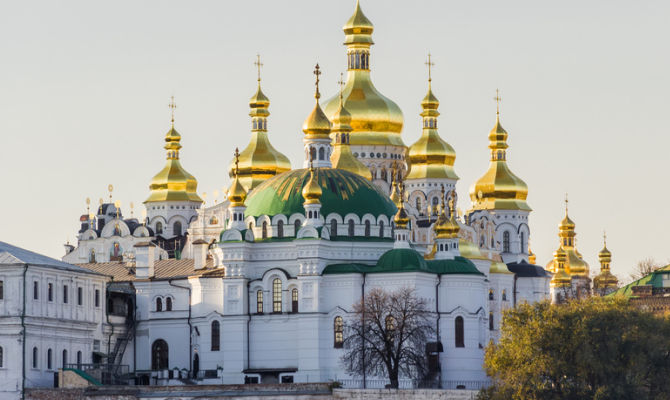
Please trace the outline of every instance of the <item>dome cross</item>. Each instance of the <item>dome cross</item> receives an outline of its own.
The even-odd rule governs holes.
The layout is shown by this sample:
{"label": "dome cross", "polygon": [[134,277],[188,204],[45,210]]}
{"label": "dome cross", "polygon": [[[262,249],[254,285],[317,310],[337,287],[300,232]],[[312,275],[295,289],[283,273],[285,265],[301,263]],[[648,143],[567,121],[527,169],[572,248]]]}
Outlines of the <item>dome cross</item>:
{"label": "dome cross", "polygon": [[257,80],[260,84],[261,78],[261,69],[264,65],[261,61],[260,54],[257,54],[257,59],[254,63],[254,64],[257,68]]}
{"label": "dome cross", "polygon": [[320,67],[318,63],[317,63],[313,72],[316,78],[315,83],[316,88],[315,97],[318,100],[320,98],[319,85],[320,78],[318,77],[323,73],[320,71]]}
{"label": "dome cross", "polygon": [[496,96],[493,98],[496,102],[496,114],[499,115],[499,107],[501,100],[500,93],[499,89],[496,89]]}
{"label": "dome cross", "polygon": [[174,96],[171,96],[171,100],[168,106],[170,108],[171,112],[171,123],[174,128],[174,119],[175,109],[177,108],[176,104],[174,100]]}
{"label": "dome cross", "polygon": [[239,173],[239,158],[240,154],[239,152],[239,148],[236,147],[235,154],[234,152],[235,160],[235,175],[236,177]]}
{"label": "dome cross", "polygon": [[432,77],[431,72],[432,67],[436,64],[433,61],[432,63],[431,57],[432,57],[430,53],[428,53],[428,59],[425,63],[425,64],[428,68],[428,79],[429,85],[432,81]]}

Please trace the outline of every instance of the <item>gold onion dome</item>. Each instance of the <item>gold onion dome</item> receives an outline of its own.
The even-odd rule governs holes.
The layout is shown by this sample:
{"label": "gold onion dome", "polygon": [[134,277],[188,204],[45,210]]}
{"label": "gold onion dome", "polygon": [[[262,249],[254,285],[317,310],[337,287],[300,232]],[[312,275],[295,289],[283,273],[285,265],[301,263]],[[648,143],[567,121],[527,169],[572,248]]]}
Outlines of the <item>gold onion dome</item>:
{"label": "gold onion dome", "polygon": [[398,182],[397,184],[396,180],[397,172],[396,165],[394,162],[392,170],[392,180],[391,187],[392,185],[390,196],[391,201],[395,204],[397,208],[400,208],[401,204],[401,200],[398,189]]}
{"label": "gold onion dome", "polygon": [[306,185],[303,187],[302,194],[306,204],[318,204],[320,199],[322,195],[322,190],[315,177],[316,172],[315,172],[314,168],[310,168],[310,177]]}
{"label": "gold onion dome", "polygon": [[[181,136],[174,127],[174,113],[172,119],[172,126],[165,136],[165,145],[167,161],[165,167],[157,174],[152,179],[150,186],[150,195],[144,203],[160,202],[167,201],[189,201],[202,203],[202,199],[197,195],[197,182],[196,178],[185,170],[182,166],[179,159],[179,155]],[[176,107],[173,100],[169,106],[173,111]]]}
{"label": "gold onion dome", "polygon": [[333,151],[331,157],[332,168],[343,169],[355,173],[369,180],[373,180],[370,170],[361,162],[353,156],[349,145],[350,133],[353,130],[349,124],[351,120],[351,115],[344,107],[342,101],[340,101],[340,106],[333,117],[332,133],[334,136],[334,142]]}
{"label": "gold onion dome", "polygon": [[247,193],[244,187],[241,183],[239,177],[239,169],[237,166],[241,154],[239,152],[236,148],[235,157],[235,161],[236,167],[234,171],[234,178],[228,191],[227,196],[231,206],[234,207],[244,206],[244,203],[246,199]]}
{"label": "gold onion dome", "polygon": [[[351,145],[381,145],[404,146],[400,133],[403,126],[403,115],[397,104],[384,96],[375,88],[370,77],[370,47],[373,43],[371,36],[374,28],[369,19],[363,13],[358,1],[354,13],[343,27],[347,49],[348,70],[346,84],[342,92],[343,96],[344,106],[352,115],[351,124],[353,130],[350,141]],[[339,104],[339,96],[334,96],[325,102],[324,109],[326,115],[332,116],[337,111]]]}
{"label": "gold onion dome", "polygon": [[[252,119],[252,133],[250,142],[244,150],[239,154],[239,171],[238,176],[241,183],[247,190],[252,190],[267,179],[284,172],[291,170],[291,164],[287,157],[273,147],[268,138],[267,125],[267,119],[270,114],[268,110],[270,102],[267,96],[262,92],[260,82],[260,71],[259,73],[257,90],[249,101],[250,111],[249,115]],[[229,168],[229,177],[233,177],[235,169],[233,161]],[[262,64],[257,60],[259,69]]]}
{"label": "gold onion dome", "polygon": [[404,208],[404,185],[401,181],[400,186],[400,191],[399,195],[400,199],[397,212],[394,217],[394,221],[396,228],[401,229],[407,229],[409,221],[409,217],[407,213]]}
{"label": "gold onion dome", "polygon": [[508,134],[501,125],[498,111],[495,125],[489,135],[489,149],[491,149],[491,158],[488,171],[470,188],[470,196],[474,209],[498,209],[511,210],[532,211],[526,201],[528,193],[528,188],[525,182],[510,171],[506,159],[507,140]]}
{"label": "gold onion dome", "polygon": [[[565,216],[559,225],[559,242],[566,255],[565,271],[570,275],[584,276],[589,277],[589,266],[582,256],[576,248],[576,240],[575,223],[568,217],[567,197],[566,199],[566,205]],[[547,264],[546,269],[555,272],[557,266],[554,259]]]}
{"label": "gold onion dome", "polygon": [[313,110],[308,116],[302,125],[302,129],[306,136],[313,137],[321,137],[328,138],[331,131],[332,125],[330,121],[326,116],[319,103],[320,94],[318,86],[320,73],[318,64],[317,64],[314,72],[317,77],[315,95],[316,103]]}
{"label": "gold onion dome", "polygon": [[554,260],[557,266],[556,270],[550,282],[556,286],[569,286],[571,283],[571,279],[570,275],[566,271],[565,264],[568,259],[567,252],[560,246],[554,253]]}
{"label": "gold onion dome", "polygon": [[452,146],[442,139],[439,135],[437,128],[437,118],[440,114],[437,110],[439,106],[439,101],[433,93],[429,82],[429,89],[421,104],[423,108],[421,115],[423,118],[423,131],[421,136],[409,149],[410,170],[405,179],[448,179],[457,180],[458,177],[453,168],[455,162],[456,154]]}

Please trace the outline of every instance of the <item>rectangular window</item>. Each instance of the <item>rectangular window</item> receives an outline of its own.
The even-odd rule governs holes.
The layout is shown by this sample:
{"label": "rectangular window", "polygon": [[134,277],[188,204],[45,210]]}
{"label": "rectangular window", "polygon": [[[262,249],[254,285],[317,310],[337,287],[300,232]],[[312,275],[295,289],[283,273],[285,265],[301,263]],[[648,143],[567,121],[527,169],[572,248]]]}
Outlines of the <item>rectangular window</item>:
{"label": "rectangular window", "polygon": [[263,312],[263,292],[260,290],[258,290],[257,293],[257,312],[258,314],[262,314]]}
{"label": "rectangular window", "polygon": [[0,280],[0,300],[3,300],[4,298],[4,281]]}
{"label": "rectangular window", "polygon": [[48,283],[48,301],[51,302],[53,301],[53,285],[52,283]]}
{"label": "rectangular window", "polygon": [[100,290],[98,289],[95,290],[94,300],[95,306],[96,308],[100,306]]}
{"label": "rectangular window", "polygon": [[68,287],[69,286],[65,285],[63,287],[63,303],[68,303]]}
{"label": "rectangular window", "polygon": [[78,287],[77,290],[77,305],[81,306],[82,304],[83,306],[83,289],[82,287]]}
{"label": "rectangular window", "polygon": [[39,285],[38,281],[34,281],[33,288],[33,298],[34,300],[38,300],[39,298]]}

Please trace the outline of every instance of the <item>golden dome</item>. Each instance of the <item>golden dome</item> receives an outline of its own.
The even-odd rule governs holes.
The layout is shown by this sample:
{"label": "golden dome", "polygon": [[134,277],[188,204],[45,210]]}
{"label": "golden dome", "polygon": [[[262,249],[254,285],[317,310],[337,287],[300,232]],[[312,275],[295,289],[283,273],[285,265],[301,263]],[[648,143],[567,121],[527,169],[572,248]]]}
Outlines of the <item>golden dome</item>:
{"label": "golden dome", "polygon": [[303,187],[302,194],[306,204],[318,204],[320,199],[322,195],[322,190],[320,186],[317,182],[315,178],[315,170],[312,168],[310,168],[310,176],[309,180],[305,186]]}
{"label": "golden dome", "polygon": [[320,93],[318,85],[319,83],[319,76],[321,73],[319,69],[319,65],[317,64],[314,72],[316,76],[316,87],[315,96],[316,102],[315,107],[303,123],[302,129],[305,135],[312,137],[321,137],[328,138],[331,131],[332,125],[330,121],[326,116],[319,104]]}
{"label": "golden dome", "polygon": [[349,142],[351,127],[349,124],[351,116],[341,102],[339,109],[333,117],[333,126],[331,136],[334,136],[334,140],[333,151],[330,158],[333,168],[343,169],[357,174],[369,180],[373,180],[370,170],[351,153]]}
{"label": "golden dome", "polygon": [[512,272],[508,269],[507,265],[502,262],[496,261],[492,261],[491,264],[489,272],[492,274],[512,274]]}
{"label": "golden dome", "polygon": [[[343,96],[344,106],[351,114],[352,118],[351,123],[353,130],[350,141],[351,145],[380,145],[405,146],[400,135],[403,125],[403,115],[396,103],[382,95],[374,86],[370,77],[370,47],[373,43],[371,35],[374,29],[372,24],[363,13],[357,1],[355,12],[343,27],[347,49],[348,68],[346,84],[342,92]],[[331,116],[337,111],[339,103],[338,96],[334,96],[325,102],[324,109],[326,115]]]}
{"label": "golden dome", "polygon": [[397,229],[407,229],[407,226],[409,222],[409,218],[404,208],[405,207],[400,207],[394,217],[394,221]]}
{"label": "golden dome", "polygon": [[475,244],[466,239],[460,238],[459,241],[459,251],[461,256],[468,259],[488,260],[488,258],[484,256],[481,252],[479,247]]}
{"label": "golden dome", "polygon": [[[566,201],[566,213],[564,218],[559,225],[559,242],[566,255],[565,271],[572,276],[589,276],[589,266],[576,248],[576,240],[575,223],[568,217],[567,200]],[[547,264],[547,270],[555,271],[556,267],[554,259]]]}
{"label": "golden dome", "polygon": [[565,264],[567,259],[567,254],[565,250],[560,246],[554,253],[554,260],[557,266],[557,268],[551,280],[551,284],[554,286],[563,287],[571,285],[571,279],[570,275],[566,272],[565,268]]}
{"label": "golden dome", "polygon": [[409,149],[410,170],[405,179],[444,179],[457,180],[458,178],[453,167],[456,158],[456,154],[452,146],[443,140],[439,135],[437,128],[437,117],[441,114],[436,110],[439,106],[439,101],[434,95],[429,85],[428,93],[424,98],[422,102],[423,112],[420,114],[423,118],[423,131],[421,137]]}
{"label": "golden dome", "polygon": [[247,193],[244,187],[241,183],[239,177],[239,170],[238,166],[240,155],[239,151],[236,147],[235,156],[235,163],[234,178],[228,191],[227,196],[231,207],[238,207],[243,206],[246,199]]}
{"label": "golden dome", "polygon": [[[261,89],[259,76],[259,81],[257,90],[250,100],[249,104],[251,109],[249,114],[252,118],[252,134],[250,143],[247,146],[239,155],[239,172],[237,176],[241,184],[249,191],[253,189],[266,180],[278,174],[291,170],[291,165],[289,159],[273,147],[268,138],[267,125],[267,118],[270,114],[268,110],[270,102]],[[233,178],[235,166],[232,161],[229,170],[229,176]]]}
{"label": "golden dome", "polygon": [[491,153],[491,158],[488,171],[470,188],[470,196],[474,210],[485,209],[489,210],[494,209],[513,210],[532,211],[526,201],[528,193],[528,188],[525,182],[511,172],[506,161],[506,150],[508,146],[506,142],[508,134],[500,124],[499,114],[497,115],[495,127],[490,131],[489,137]]}
{"label": "golden dome", "polygon": [[165,167],[157,174],[152,179],[150,186],[150,195],[144,203],[171,201],[188,201],[202,203],[202,199],[197,195],[197,182],[196,178],[185,170],[180,163],[179,158],[179,151],[182,147],[180,143],[181,136],[172,125],[165,137],[165,146],[167,157],[167,161]]}

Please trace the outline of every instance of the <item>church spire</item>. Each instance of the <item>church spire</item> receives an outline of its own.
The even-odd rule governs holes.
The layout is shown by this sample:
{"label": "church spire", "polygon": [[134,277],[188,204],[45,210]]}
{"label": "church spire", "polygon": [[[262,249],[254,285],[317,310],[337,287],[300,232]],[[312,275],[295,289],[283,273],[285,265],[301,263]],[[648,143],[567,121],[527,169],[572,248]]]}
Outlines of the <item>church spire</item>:
{"label": "church spire", "polygon": [[305,158],[304,167],[307,168],[313,162],[314,166],[318,168],[323,167],[331,167],[330,157],[332,152],[330,135],[331,129],[331,123],[322,110],[319,103],[320,93],[319,88],[320,76],[322,73],[317,62],[313,72],[315,76],[315,95],[316,103],[313,110],[304,122],[302,128],[305,135],[303,140],[305,151]]}
{"label": "church spire", "polygon": [[[286,156],[274,148],[268,137],[268,121],[270,100],[263,92],[261,88],[261,69],[263,65],[259,54],[253,64],[257,69],[257,90],[249,101],[251,124],[251,140],[245,149],[239,153],[238,175],[240,182],[248,191],[252,190],[261,183],[275,175],[291,170],[290,161]],[[229,175],[232,179],[235,174],[234,160],[229,167]]]}

